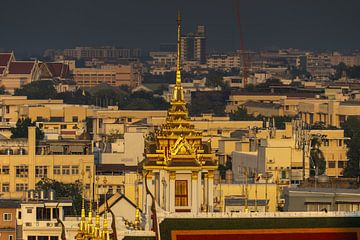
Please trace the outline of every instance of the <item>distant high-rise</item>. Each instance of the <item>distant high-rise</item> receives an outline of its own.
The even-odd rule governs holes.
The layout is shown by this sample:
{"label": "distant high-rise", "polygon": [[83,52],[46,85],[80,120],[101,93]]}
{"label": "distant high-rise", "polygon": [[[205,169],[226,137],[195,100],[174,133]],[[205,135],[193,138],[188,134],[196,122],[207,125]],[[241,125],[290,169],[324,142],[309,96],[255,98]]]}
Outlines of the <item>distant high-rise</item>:
{"label": "distant high-rise", "polygon": [[205,64],[206,62],[206,45],[205,26],[201,25],[198,25],[195,33],[189,33],[185,35],[181,36],[181,49],[182,61],[195,61],[201,64]]}

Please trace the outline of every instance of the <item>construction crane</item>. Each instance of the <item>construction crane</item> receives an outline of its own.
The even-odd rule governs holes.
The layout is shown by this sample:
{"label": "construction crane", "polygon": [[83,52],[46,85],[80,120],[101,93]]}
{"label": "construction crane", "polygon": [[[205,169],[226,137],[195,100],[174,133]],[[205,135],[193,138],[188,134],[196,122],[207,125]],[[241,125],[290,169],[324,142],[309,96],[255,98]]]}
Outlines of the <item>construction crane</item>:
{"label": "construction crane", "polygon": [[240,58],[242,61],[241,71],[242,73],[243,79],[243,83],[244,89],[247,85],[248,81],[249,59],[246,53],[245,52],[244,42],[242,28],[241,24],[240,5],[240,0],[234,0],[234,7],[236,12],[237,28],[239,33],[240,45],[240,53],[239,51]]}

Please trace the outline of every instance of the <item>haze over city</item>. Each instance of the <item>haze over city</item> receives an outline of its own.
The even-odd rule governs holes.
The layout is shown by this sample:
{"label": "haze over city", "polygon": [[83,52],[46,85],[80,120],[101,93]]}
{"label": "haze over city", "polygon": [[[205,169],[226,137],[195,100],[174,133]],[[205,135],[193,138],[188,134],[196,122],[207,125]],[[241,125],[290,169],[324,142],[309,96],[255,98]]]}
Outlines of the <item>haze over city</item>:
{"label": "haze over city", "polygon": [[[64,0],[60,2],[36,0],[32,1],[12,0],[1,1],[0,29],[2,29],[0,43],[1,48],[15,51],[22,55],[40,54],[45,48],[69,48],[77,46],[93,46],[112,45],[124,47],[137,47],[147,50],[157,50],[159,43],[171,43],[177,34],[173,30],[174,23],[174,15],[180,9],[184,17],[183,28],[185,32],[193,31],[197,24],[202,24],[207,27],[208,47],[209,51],[228,51],[238,49],[239,36],[236,26],[236,15],[234,9],[234,1],[228,0],[167,1],[163,0],[148,1],[144,0],[126,0],[122,1],[112,0],[99,1],[87,0]],[[360,16],[357,12],[360,8],[360,2],[356,0],[339,1],[314,0],[291,1],[283,0],[242,0],[240,4],[242,25],[245,45],[246,49],[295,48],[318,50],[358,49],[360,40]]]}
{"label": "haze over city", "polygon": [[0,240],[296,240],[360,240],[360,28],[359,0],[340,1],[336,0],[160,0],[23,0],[0,1]]}

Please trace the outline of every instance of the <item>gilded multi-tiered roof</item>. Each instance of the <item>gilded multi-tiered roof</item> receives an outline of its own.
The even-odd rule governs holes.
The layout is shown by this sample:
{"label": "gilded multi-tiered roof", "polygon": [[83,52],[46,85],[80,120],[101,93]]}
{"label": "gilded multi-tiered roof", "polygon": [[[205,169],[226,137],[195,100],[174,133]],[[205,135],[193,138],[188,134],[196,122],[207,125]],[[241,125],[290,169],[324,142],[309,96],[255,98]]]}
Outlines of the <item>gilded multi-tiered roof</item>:
{"label": "gilded multi-tiered roof", "polygon": [[155,137],[154,141],[148,141],[146,151],[146,159],[144,163],[144,169],[168,169],[168,170],[180,168],[182,169],[187,168],[195,170],[200,169],[215,169],[216,165],[209,142],[204,143],[202,140],[202,135],[201,131],[196,130],[191,122],[185,100],[183,87],[181,85],[181,52],[180,45],[181,35],[180,14],[178,20],[177,56],[176,81],[173,92],[172,97],[165,124],[161,126],[159,130],[155,132]]}

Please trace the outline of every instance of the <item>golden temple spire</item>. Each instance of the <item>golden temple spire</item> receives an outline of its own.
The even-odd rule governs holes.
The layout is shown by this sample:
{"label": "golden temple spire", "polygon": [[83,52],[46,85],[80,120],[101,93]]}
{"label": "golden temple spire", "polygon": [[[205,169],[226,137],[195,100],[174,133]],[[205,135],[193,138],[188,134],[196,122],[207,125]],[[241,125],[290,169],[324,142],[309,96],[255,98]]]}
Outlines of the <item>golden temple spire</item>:
{"label": "golden temple spire", "polygon": [[181,21],[180,12],[178,13],[177,22],[177,57],[176,76],[176,83],[173,92],[172,102],[178,102],[185,103],[183,89],[181,85],[181,39]]}
{"label": "golden temple spire", "polygon": [[180,86],[181,84],[181,19],[180,12],[178,12],[177,23],[177,56],[176,81],[176,85]]}

